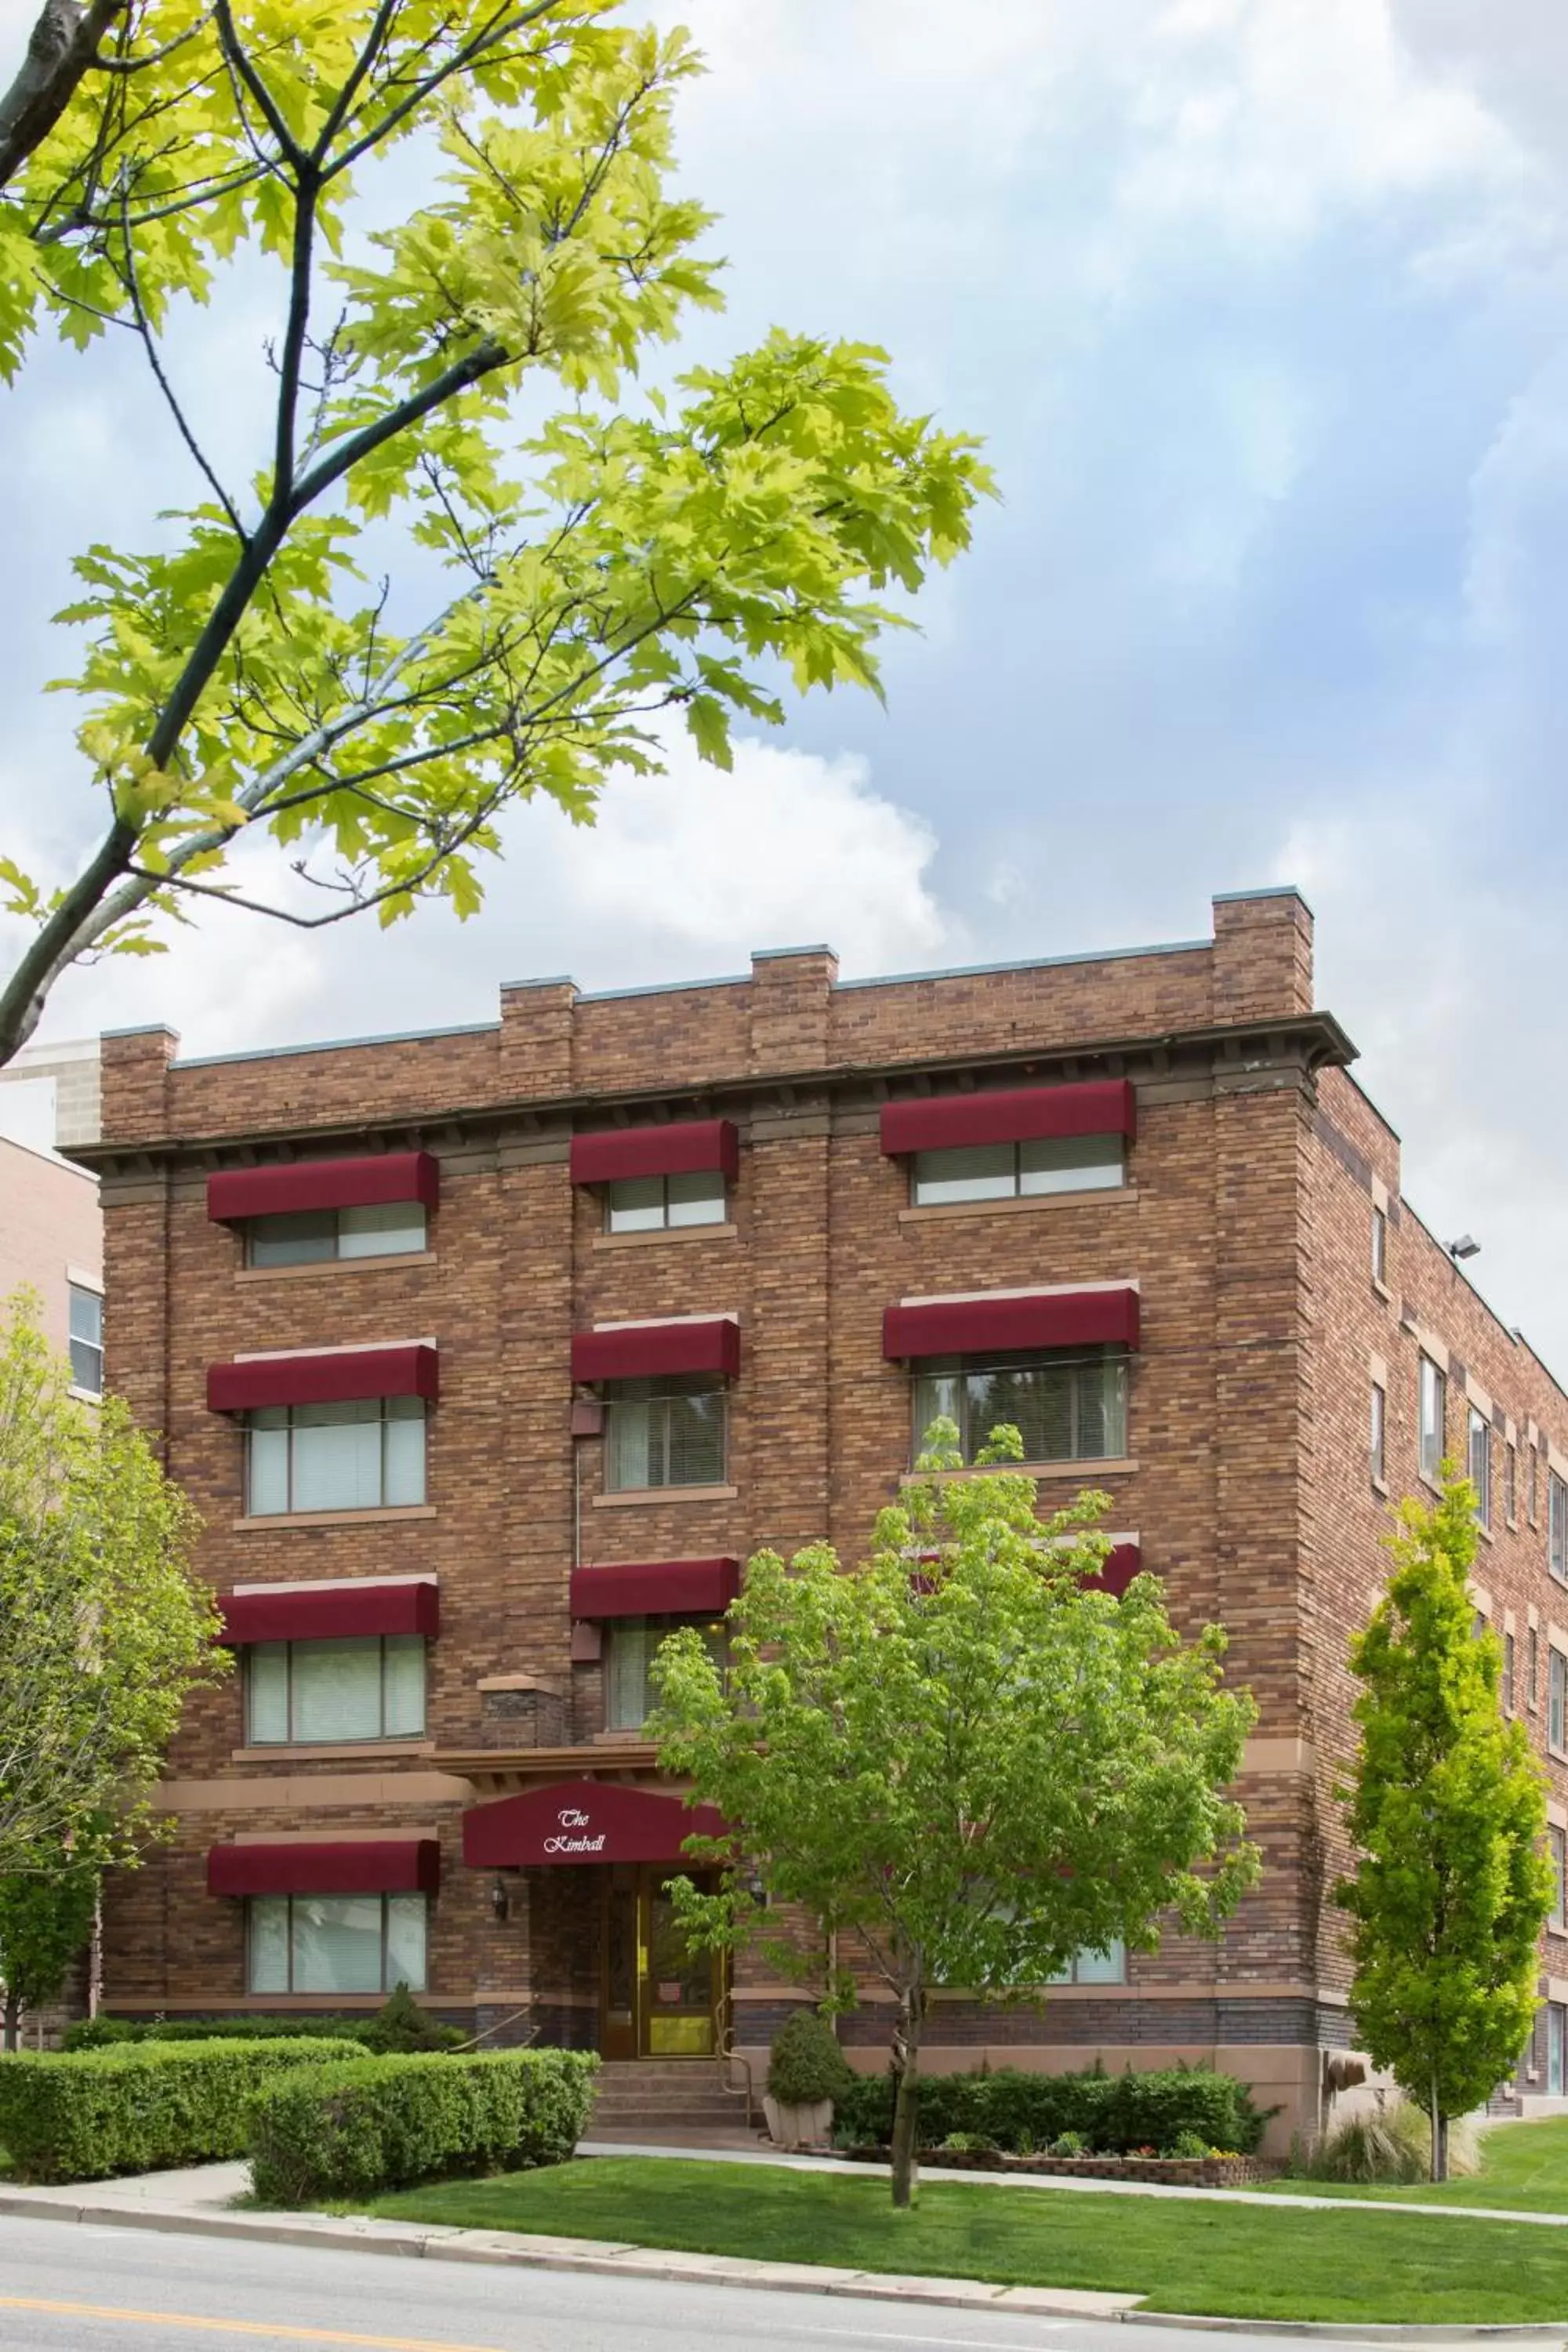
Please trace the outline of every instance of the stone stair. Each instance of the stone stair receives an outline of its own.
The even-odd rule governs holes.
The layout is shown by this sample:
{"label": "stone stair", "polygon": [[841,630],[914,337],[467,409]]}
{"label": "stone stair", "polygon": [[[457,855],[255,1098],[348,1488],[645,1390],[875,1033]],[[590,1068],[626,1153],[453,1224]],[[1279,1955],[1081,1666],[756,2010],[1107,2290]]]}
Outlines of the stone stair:
{"label": "stone stair", "polygon": [[[717,2059],[695,2059],[615,2061],[603,2063],[596,2080],[595,2106],[585,2137],[595,2139],[649,2140],[747,2134],[744,2095],[725,2089],[722,2068]],[[753,2133],[762,2129],[760,2100],[754,2103]]]}

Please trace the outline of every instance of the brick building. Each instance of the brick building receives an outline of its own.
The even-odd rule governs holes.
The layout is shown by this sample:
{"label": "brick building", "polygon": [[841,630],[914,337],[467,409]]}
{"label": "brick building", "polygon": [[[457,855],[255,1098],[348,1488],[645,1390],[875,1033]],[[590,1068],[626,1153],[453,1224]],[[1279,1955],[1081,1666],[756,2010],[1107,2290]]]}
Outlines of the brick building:
{"label": "brick building", "polygon": [[[743,1960],[727,1988],[681,1953],[659,1895],[688,1825],[640,1737],[647,1652],[669,1621],[718,1624],[748,1551],[827,1536],[854,1559],[931,1409],[1020,1421],[1048,1499],[1091,1481],[1112,1493],[1120,1566],[1162,1575],[1178,1623],[1227,1626],[1231,1674],[1260,1704],[1240,1788],[1266,1871],[1221,1945],[1169,1937],[1157,1956],[1087,1955],[1039,2008],[987,2009],[957,1990],[936,1997],[929,2064],[1217,2062],[1285,2105],[1279,2130],[1317,2116],[1325,2053],[1349,2046],[1331,1880],[1346,1860],[1331,1785],[1348,1747],[1347,1641],[1379,1591],[1389,1501],[1451,1454],[1469,1458],[1489,1492],[1476,1601],[1508,1640],[1510,1700],[1554,1758],[1553,1837],[1568,1817],[1568,1398],[1402,1201],[1398,1140],[1348,1074],[1354,1048],[1312,996],[1310,915],[1289,890],[1216,900],[1212,940],[885,982],[841,982],[826,948],[759,955],[743,979],[594,996],[556,980],[503,989],[499,1023],[423,1036],[183,1062],[164,1030],[106,1038],[100,1143],[110,1277],[110,1372],[195,1499],[242,1672],[191,1706],[169,1769],[176,1841],[113,1894],[105,2000],[120,2011],[370,2005],[402,1974],[444,2015],[626,2055],[707,2053],[729,2000],[737,2045],[760,2052],[799,1990]],[[1547,1937],[1542,2026],[1510,2097],[1562,2092],[1568,1934]],[[845,2039],[879,2066],[887,2020],[873,1991]]]}

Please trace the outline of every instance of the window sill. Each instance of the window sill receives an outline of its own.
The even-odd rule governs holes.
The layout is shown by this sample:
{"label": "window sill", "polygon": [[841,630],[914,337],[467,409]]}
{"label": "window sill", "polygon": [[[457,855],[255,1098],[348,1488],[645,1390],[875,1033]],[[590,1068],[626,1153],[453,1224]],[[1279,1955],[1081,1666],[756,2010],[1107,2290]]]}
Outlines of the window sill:
{"label": "window sill", "polygon": [[384,1255],[314,1261],[310,1263],[261,1267],[241,1266],[236,1270],[235,1278],[239,1285],[249,1285],[294,1280],[315,1276],[332,1278],[343,1274],[360,1274],[435,1265],[438,1261],[435,1251],[410,1253],[393,1253]]}
{"label": "window sill", "polygon": [[1496,1534],[1492,1528],[1477,1520],[1476,1530],[1479,1537],[1489,1545],[1496,1541]]}
{"label": "window sill", "polygon": [[1549,1919],[1546,1923],[1546,1931],[1549,1935],[1568,1938],[1568,1922],[1555,1921]]}
{"label": "window sill", "polygon": [[432,1520],[437,1517],[437,1507],[426,1505],[261,1516],[242,1517],[231,1523],[232,1532],[251,1532],[350,1525],[383,1525],[410,1521]]}
{"label": "window sill", "polygon": [[102,1402],[104,1391],[100,1389],[96,1391],[83,1388],[72,1382],[68,1387],[68,1393],[72,1400],[80,1402],[98,1405]]}
{"label": "window sill", "polygon": [[1370,1485],[1373,1491],[1384,1499],[1388,1498],[1391,1491],[1388,1482],[1384,1478],[1374,1475],[1370,1478]]}
{"label": "window sill", "polygon": [[998,1199],[910,1205],[898,1213],[900,1225],[991,1213],[1012,1214],[1110,1202],[1135,1202],[1139,1195],[1135,1185],[1122,1185]]}
{"label": "window sill", "polygon": [[1394,1300],[1394,1292],[1387,1283],[1374,1276],[1371,1278],[1371,1287],[1374,1295],[1384,1303],[1392,1305]]}
{"label": "window sill", "polygon": [[592,1497],[592,1508],[655,1505],[668,1502],[734,1500],[738,1497],[738,1487],[731,1484],[628,1490]]}
{"label": "window sill", "polygon": [[1012,1474],[1043,1480],[1069,1478],[1091,1486],[1096,1476],[1130,1475],[1138,1471],[1139,1464],[1135,1458],[1123,1457],[1068,1463],[1009,1462],[985,1465],[972,1465],[930,1474],[910,1471],[900,1475],[900,1487],[910,1487],[926,1483],[928,1475],[934,1475],[938,1480],[963,1479]]}
{"label": "window sill", "polygon": [[733,1222],[711,1224],[658,1228],[647,1231],[618,1233],[601,1233],[594,1235],[592,1246],[595,1251],[626,1249],[673,1242],[685,1243],[707,1240],[732,1240],[738,1238],[738,1227]]}
{"label": "window sill", "polygon": [[1418,1470],[1417,1475],[1418,1483],[1440,1501],[1443,1497],[1443,1487],[1425,1472]]}
{"label": "window sill", "polygon": [[356,1759],[367,1757],[400,1759],[426,1756],[436,1752],[433,1739],[369,1740],[331,1744],[280,1743],[245,1747],[230,1751],[230,1761],[240,1765],[280,1761],[292,1765],[300,1762]]}

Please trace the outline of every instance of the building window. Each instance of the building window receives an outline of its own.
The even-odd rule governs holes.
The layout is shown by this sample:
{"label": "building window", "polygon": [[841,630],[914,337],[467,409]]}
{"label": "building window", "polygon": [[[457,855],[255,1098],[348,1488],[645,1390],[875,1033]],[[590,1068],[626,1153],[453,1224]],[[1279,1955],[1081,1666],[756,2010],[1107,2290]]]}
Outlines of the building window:
{"label": "building window", "polygon": [[605,1224],[609,1233],[643,1232],[724,1223],[727,1207],[723,1172],[713,1171],[617,1180],[605,1186]]}
{"label": "building window", "polygon": [[385,1993],[401,1982],[418,1992],[426,1983],[426,1897],[421,1894],[291,1895],[252,1897],[247,1905],[247,1990],[251,1994]]}
{"label": "building window", "polygon": [[1536,1446],[1531,1445],[1530,1452],[1528,1486],[1528,1516],[1530,1524],[1533,1528],[1538,1523],[1538,1491],[1539,1453]]}
{"label": "building window", "polygon": [[1502,1702],[1505,1713],[1511,1717],[1515,1711],[1515,1679],[1516,1648],[1515,1638],[1512,1633],[1505,1633],[1503,1639],[1503,1659],[1501,1689]]}
{"label": "building window", "polygon": [[312,1264],[424,1252],[426,1245],[426,1213],[422,1203],[412,1202],[284,1213],[250,1219],[246,1227],[247,1263],[254,1267]]}
{"label": "building window", "polygon": [[1373,1484],[1381,1487],[1385,1484],[1385,1454],[1386,1394],[1381,1384],[1373,1383],[1370,1393],[1370,1473]]}
{"label": "building window", "polygon": [[640,1731],[656,1701],[649,1671],[661,1643],[682,1625],[697,1624],[710,1654],[721,1667],[728,1659],[728,1637],[725,1621],[665,1615],[613,1620],[606,1624],[604,1658],[605,1729],[616,1731]]}
{"label": "building window", "polygon": [[1563,2096],[1564,2082],[1564,2064],[1565,2024],[1568,2021],[1568,2008],[1557,2003],[1548,2003],[1546,2009],[1546,2089],[1549,2095]]}
{"label": "building window", "polygon": [[1127,1451],[1127,1360],[1124,1351],[1107,1349],[1079,1355],[1005,1357],[987,1365],[959,1359],[928,1364],[914,1381],[914,1436],[917,1454],[931,1423],[942,1417],[957,1423],[963,1461],[971,1464],[995,1427],[1008,1423],[1019,1429],[1026,1462],[1118,1459]]}
{"label": "building window", "polygon": [[1568,1932],[1568,1879],[1565,1875],[1565,1864],[1568,1861],[1568,1835],[1563,1828],[1553,1825],[1548,1828],[1548,1845],[1552,1875],[1552,1895],[1548,1924],[1560,1931]]}
{"label": "building window", "polygon": [[1533,1712],[1540,1705],[1540,1640],[1537,1629],[1531,1626],[1527,1632],[1527,1706]]}
{"label": "building window", "polygon": [[1554,1472],[1549,1471],[1547,1484],[1548,1498],[1549,1568],[1552,1576],[1560,1580],[1568,1581],[1568,1485]]}
{"label": "building window", "polygon": [[723,1384],[703,1374],[613,1383],[605,1399],[605,1487],[610,1492],[709,1486],[724,1482],[726,1463],[726,1393]]}
{"label": "building window", "polygon": [[1505,1520],[1511,1528],[1517,1522],[1518,1470],[1518,1450],[1515,1442],[1507,1441],[1504,1449],[1504,1496]]}
{"label": "building window", "polygon": [[1446,1377],[1434,1361],[1424,1355],[1419,1360],[1418,1391],[1419,1466],[1421,1476],[1435,1484],[1440,1480],[1444,1455],[1446,1412]]}
{"label": "building window", "polygon": [[1068,1967],[1045,1981],[1051,1984],[1083,1983],[1125,1983],[1127,1976],[1125,1945],[1118,1938],[1101,1950],[1079,1949]]}
{"label": "building window", "polygon": [[1568,1658],[1554,1649],[1549,1651],[1548,1738],[1550,1748],[1562,1752],[1568,1744]]}
{"label": "building window", "polygon": [[254,1644],[246,1653],[247,1739],[250,1745],[366,1742],[419,1736],[426,1724],[426,1643],[420,1635],[394,1635]]}
{"label": "building window", "polygon": [[103,1301],[100,1294],[72,1282],[68,1286],[68,1331],[72,1386],[95,1397],[103,1394]]}
{"label": "building window", "polygon": [[423,1399],[396,1397],[331,1404],[266,1407],[251,1412],[247,1423],[247,1511],[252,1517],[423,1505],[426,1490],[426,1426]]}
{"label": "building window", "polygon": [[1472,1405],[1468,1415],[1468,1475],[1477,1492],[1476,1518],[1481,1528],[1489,1528],[1491,1522],[1491,1433],[1489,1422]]}
{"label": "building window", "polygon": [[1065,1137],[915,1153],[911,1171],[911,1198],[916,1206],[981,1202],[1121,1187],[1125,1180],[1124,1139],[1119,1135]]}
{"label": "building window", "polygon": [[1380,1207],[1374,1206],[1372,1212],[1371,1225],[1371,1272],[1373,1282],[1381,1286],[1386,1286],[1386,1262],[1387,1220],[1385,1212]]}

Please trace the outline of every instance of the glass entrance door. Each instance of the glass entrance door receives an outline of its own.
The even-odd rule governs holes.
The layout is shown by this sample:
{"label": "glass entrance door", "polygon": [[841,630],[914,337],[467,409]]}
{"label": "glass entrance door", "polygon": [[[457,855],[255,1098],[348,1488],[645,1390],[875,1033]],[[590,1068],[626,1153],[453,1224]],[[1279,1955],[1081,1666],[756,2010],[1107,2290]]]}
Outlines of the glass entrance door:
{"label": "glass entrance door", "polygon": [[603,1981],[602,2051],[605,2058],[710,2056],[716,2048],[715,2015],[721,1979],[720,1958],[689,1950],[668,1893],[668,1880],[683,1874],[679,1868],[613,1864],[608,1874]]}

